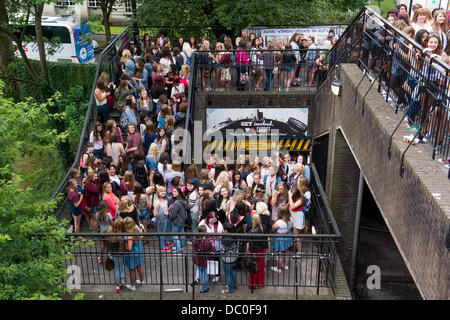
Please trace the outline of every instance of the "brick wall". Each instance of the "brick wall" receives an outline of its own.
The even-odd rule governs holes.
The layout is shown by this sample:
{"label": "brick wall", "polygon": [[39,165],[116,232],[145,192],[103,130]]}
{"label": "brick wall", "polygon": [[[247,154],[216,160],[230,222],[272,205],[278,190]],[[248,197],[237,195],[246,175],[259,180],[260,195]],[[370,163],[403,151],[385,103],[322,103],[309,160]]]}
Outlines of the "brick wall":
{"label": "brick wall", "polygon": [[[363,81],[358,90],[358,105],[354,102],[356,84],[361,80],[362,72],[353,64],[341,64],[341,79],[343,83],[343,92],[341,97],[334,97],[329,91],[329,84],[325,84],[317,94],[315,115],[310,126],[312,137],[330,131],[326,192],[330,199],[335,217],[343,234],[342,247],[352,241],[346,237],[353,237],[346,230],[347,224],[352,224],[352,217],[348,216],[355,212],[350,200],[346,203],[341,202],[343,189],[354,190],[354,182],[358,175],[350,160],[348,164],[349,175],[354,177],[343,178],[342,164],[347,153],[337,129],[341,129],[364,174],[367,183],[398,248],[420,292],[425,299],[449,299],[449,252],[445,246],[445,237],[449,229],[450,207],[450,182],[440,164],[431,159],[431,152],[426,145],[420,144],[411,147],[405,157],[405,171],[403,179],[399,174],[401,154],[407,146],[402,137],[411,133],[402,125],[393,138],[391,160],[387,155],[389,137],[400,119],[400,114],[396,115],[393,109],[382,98],[375,88],[370,91],[364,102],[364,114],[361,113],[361,101],[370,84],[367,80]],[[345,251],[342,257],[345,270]],[[432,194],[441,194],[433,198]]]}
{"label": "brick wall", "polygon": [[338,246],[338,250],[341,262],[346,275],[347,280],[349,280],[349,271],[351,260],[355,217],[360,170],[342,133],[338,129],[335,133],[335,147],[333,160],[334,166],[331,180],[332,184],[331,199],[330,204],[336,221],[342,234],[342,238]]}

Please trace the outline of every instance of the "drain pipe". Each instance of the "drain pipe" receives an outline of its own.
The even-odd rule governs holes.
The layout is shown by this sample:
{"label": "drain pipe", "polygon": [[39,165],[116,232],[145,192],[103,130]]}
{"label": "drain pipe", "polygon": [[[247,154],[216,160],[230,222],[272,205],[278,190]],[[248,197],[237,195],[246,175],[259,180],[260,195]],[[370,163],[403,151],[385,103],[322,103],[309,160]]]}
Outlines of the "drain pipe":
{"label": "drain pipe", "polygon": [[351,258],[349,286],[351,291],[354,291],[355,287],[356,265],[358,246],[359,234],[360,222],[362,203],[363,194],[364,180],[364,176],[362,170],[360,171],[357,202],[355,222],[354,225],[354,231],[352,251],[352,256]]}

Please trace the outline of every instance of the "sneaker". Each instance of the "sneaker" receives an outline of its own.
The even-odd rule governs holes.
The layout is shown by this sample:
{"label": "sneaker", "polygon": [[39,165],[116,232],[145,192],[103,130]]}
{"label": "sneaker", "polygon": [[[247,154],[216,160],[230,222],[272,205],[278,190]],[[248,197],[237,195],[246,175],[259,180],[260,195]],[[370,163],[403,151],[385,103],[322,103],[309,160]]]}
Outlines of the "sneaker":
{"label": "sneaker", "polygon": [[234,292],[230,292],[227,288],[227,290],[221,290],[222,294],[230,294]]}
{"label": "sneaker", "polygon": [[134,291],[136,290],[136,287],[133,285],[128,285],[126,286],[129,290]]}
{"label": "sneaker", "polygon": [[200,293],[205,293],[209,291],[209,288],[206,288],[204,291],[200,291]]}
{"label": "sneaker", "polygon": [[118,286],[116,286],[116,293],[119,294],[120,294],[120,287]]}
{"label": "sneaker", "polygon": [[275,266],[270,268],[272,269],[271,270],[278,273],[282,273],[280,272],[282,271]]}
{"label": "sneaker", "polygon": [[217,276],[213,278],[215,279],[211,280],[215,283],[219,281],[220,281],[220,276]]}
{"label": "sneaker", "polygon": [[136,285],[140,285],[143,283],[141,281],[137,279],[136,281]]}
{"label": "sneaker", "polygon": [[282,267],[286,270],[289,270],[289,266],[284,266]]}
{"label": "sneaker", "polygon": [[406,126],[407,129],[413,131],[417,131],[417,129],[414,125],[412,126],[408,124],[410,123],[407,123]]}

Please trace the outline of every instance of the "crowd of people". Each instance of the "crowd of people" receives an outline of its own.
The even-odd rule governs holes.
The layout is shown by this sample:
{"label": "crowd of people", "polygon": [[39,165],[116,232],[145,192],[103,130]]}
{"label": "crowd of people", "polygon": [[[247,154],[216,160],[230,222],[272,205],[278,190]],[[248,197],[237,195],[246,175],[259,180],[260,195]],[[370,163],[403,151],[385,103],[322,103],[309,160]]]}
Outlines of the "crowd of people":
{"label": "crowd of people", "polygon": [[[265,76],[265,89],[269,90],[275,74],[283,74],[285,90],[296,85],[300,62],[305,62],[310,76],[309,85],[314,85],[316,71],[314,65],[317,61],[323,69],[327,62],[323,55],[317,56],[315,48],[313,36],[303,40],[303,34],[294,34],[290,42],[284,46],[269,42],[267,49],[295,49],[295,51],[263,51],[262,39],[244,29],[233,45],[230,37],[223,35],[213,48],[226,51],[211,53],[211,42],[205,36],[198,45],[194,36],[188,39],[178,38],[174,45],[164,32],[153,42],[148,35],[144,35],[141,49],[132,45],[122,51],[112,80],[107,73],[102,73],[97,80],[94,94],[99,116],[89,136],[89,142],[79,160],[79,166],[71,171],[67,191],[74,232],[80,233],[81,218],[85,217],[91,231],[102,233],[147,233],[151,227],[159,233],[173,232],[181,234],[173,238],[161,236],[157,250],[161,253],[182,254],[188,245],[195,253],[194,262],[197,268],[196,280],[200,285],[200,292],[208,292],[207,281],[210,274],[217,283],[223,268],[227,286],[223,293],[233,293],[236,288],[235,269],[247,266],[251,271],[249,277],[249,288],[263,287],[265,275],[265,254],[269,248],[278,255],[277,265],[270,268],[273,272],[280,273],[289,268],[289,253],[303,255],[300,237],[294,241],[288,236],[269,241],[265,238],[210,238],[207,233],[298,234],[310,232],[311,196],[308,187],[311,173],[302,155],[297,154],[294,162],[289,152],[281,154],[274,164],[271,158],[241,158],[236,162],[228,163],[226,159],[213,155],[201,169],[195,165],[177,163],[171,159],[171,135],[177,127],[183,128],[192,121],[187,112],[192,60],[197,51],[203,86],[208,91],[210,78],[214,75],[220,90],[229,89],[231,78],[228,68],[232,65],[238,65],[240,76],[236,83],[240,91],[245,84],[245,74],[254,70],[254,90],[260,90]],[[132,235],[126,237],[116,236],[102,239],[98,265],[113,261],[117,293],[125,284],[125,266],[130,270],[130,283],[127,287],[134,291],[136,285],[145,282],[143,268],[145,246],[149,246],[148,238]],[[183,235],[186,228],[199,236],[187,240]],[[110,118],[113,111],[119,113],[119,119]],[[337,40],[330,29],[330,40]]]}
{"label": "crowd of people", "polygon": [[[449,121],[447,94],[448,86],[446,79],[446,68],[436,60],[449,64],[450,60],[449,31],[447,13],[442,9],[435,9],[431,11],[418,4],[414,4],[411,20],[408,13],[408,7],[402,4],[395,8],[388,11],[386,19],[390,24],[404,33],[406,37],[394,37],[392,31],[382,28],[377,24],[368,24],[367,31],[371,36],[366,38],[362,52],[362,59],[368,68],[380,74],[381,78],[391,89],[390,95],[396,105],[401,109],[407,110],[406,126],[409,130],[416,131],[420,130],[422,141],[426,142],[435,137],[438,150],[443,141],[444,133],[448,131]],[[422,51],[412,45],[413,40],[424,49]],[[427,82],[427,90],[421,90],[421,84]],[[434,105],[437,100],[442,100],[443,104]],[[391,56],[387,56],[387,52],[391,52]],[[383,95],[387,93],[383,89]]]}
{"label": "crowd of people", "polygon": [[[243,254],[254,262],[250,267],[249,288],[259,288],[264,286],[266,253],[269,248],[278,255],[277,265],[270,268],[274,272],[279,273],[289,268],[289,258],[294,254],[303,255],[301,238],[280,237],[271,241],[261,237],[229,238],[210,237],[207,233],[290,234],[301,234],[309,232],[311,213],[311,194],[308,188],[311,173],[309,166],[304,164],[304,158],[300,154],[294,162],[289,152],[280,155],[275,165],[270,157],[250,159],[244,155],[235,163],[230,163],[214,154],[200,171],[196,165],[188,165],[183,171],[182,164],[170,161],[170,150],[162,149],[156,140],[151,143],[146,154],[142,153],[146,139],[141,140],[138,132],[134,133],[135,124],[129,124],[125,152],[121,153],[122,144],[118,140],[120,128],[111,124],[108,131],[112,131],[104,153],[92,143],[88,143],[86,151],[81,157],[79,167],[72,170],[67,192],[74,225],[74,233],[80,232],[81,217],[85,216],[90,229],[95,232],[122,233],[147,233],[151,227],[161,234],[169,232],[179,233],[176,237],[161,236],[156,249],[162,254],[182,255],[190,250],[195,252],[194,262],[197,268],[196,280],[200,285],[200,292],[207,292],[208,275],[212,275],[212,282],[218,282],[223,268],[227,286],[223,293],[233,293],[236,288],[234,269],[247,266]],[[144,245],[155,245],[134,235],[126,237],[115,237],[103,239],[98,264],[104,263],[105,250],[114,262],[116,289],[118,293],[125,282],[125,267],[129,268],[131,283],[126,286],[133,291],[143,280]],[[90,138],[99,136],[99,140],[108,134],[101,134],[102,124],[97,123]],[[182,235],[187,230],[199,235],[188,239]],[[111,150],[117,150],[117,159]]]}

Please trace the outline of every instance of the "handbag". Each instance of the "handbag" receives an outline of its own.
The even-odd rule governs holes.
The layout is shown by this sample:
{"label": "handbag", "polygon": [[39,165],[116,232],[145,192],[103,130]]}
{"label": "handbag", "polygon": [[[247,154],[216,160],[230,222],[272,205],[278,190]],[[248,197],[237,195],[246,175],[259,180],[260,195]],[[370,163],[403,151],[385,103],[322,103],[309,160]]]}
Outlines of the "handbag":
{"label": "handbag", "polygon": [[230,69],[228,68],[224,68],[222,71],[221,75],[221,79],[219,79],[223,82],[231,82],[231,76]]}
{"label": "handbag", "polygon": [[219,261],[212,260],[208,260],[207,263],[207,274],[210,275],[215,275],[219,274]]}
{"label": "handbag", "polygon": [[277,64],[273,69],[272,73],[276,75],[277,74],[279,73],[279,68]]}
{"label": "handbag", "polygon": [[114,261],[108,256],[105,262],[105,269],[108,271],[110,271],[114,269]]}
{"label": "handbag", "polygon": [[240,83],[244,85],[248,82],[248,72],[242,72],[244,73],[240,73]]}

